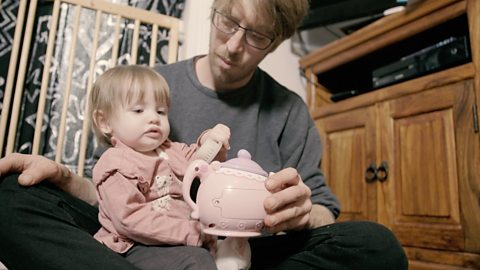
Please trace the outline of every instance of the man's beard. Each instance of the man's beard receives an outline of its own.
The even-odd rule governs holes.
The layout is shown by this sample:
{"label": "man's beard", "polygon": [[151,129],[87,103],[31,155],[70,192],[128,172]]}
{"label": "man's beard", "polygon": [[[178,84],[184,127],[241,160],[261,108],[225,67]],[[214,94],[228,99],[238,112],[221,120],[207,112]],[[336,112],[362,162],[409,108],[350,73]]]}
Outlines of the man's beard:
{"label": "man's beard", "polygon": [[[231,84],[242,80],[248,76],[245,72],[243,68],[237,68],[242,65],[238,65],[239,62],[237,57],[233,55],[229,55],[225,48],[223,51],[220,47],[217,51],[214,51],[211,55],[215,56],[209,60],[213,62],[209,64],[211,64],[212,68],[212,73],[215,82],[225,85]],[[226,71],[221,68],[219,61],[223,61],[220,56],[229,61],[235,64],[235,69]]]}

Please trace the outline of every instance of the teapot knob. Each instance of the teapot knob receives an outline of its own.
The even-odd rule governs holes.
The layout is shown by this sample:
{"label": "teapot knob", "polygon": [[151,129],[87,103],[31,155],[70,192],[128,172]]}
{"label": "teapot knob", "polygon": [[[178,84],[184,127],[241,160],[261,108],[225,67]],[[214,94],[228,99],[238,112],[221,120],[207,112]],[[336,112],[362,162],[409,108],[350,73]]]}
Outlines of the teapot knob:
{"label": "teapot knob", "polygon": [[237,154],[238,157],[240,158],[251,159],[251,155],[247,150],[243,149],[241,149]]}
{"label": "teapot knob", "polygon": [[261,175],[266,177],[267,173],[260,167],[260,165],[255,162],[251,159],[251,155],[248,151],[244,149],[240,149],[237,153],[237,158],[234,158],[222,163],[222,167],[230,168],[253,173]]}

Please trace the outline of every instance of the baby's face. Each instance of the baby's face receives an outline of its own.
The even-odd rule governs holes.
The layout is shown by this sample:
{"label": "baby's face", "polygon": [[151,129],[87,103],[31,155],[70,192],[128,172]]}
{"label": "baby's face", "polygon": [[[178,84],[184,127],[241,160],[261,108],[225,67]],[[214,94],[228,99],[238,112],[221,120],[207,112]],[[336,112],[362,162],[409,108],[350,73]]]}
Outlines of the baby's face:
{"label": "baby's face", "polygon": [[112,131],[112,136],[138,152],[147,153],[159,147],[168,138],[170,130],[168,119],[168,109],[166,104],[158,104],[155,99],[153,92],[149,90],[142,100],[138,100],[118,108],[114,114],[108,122]]}

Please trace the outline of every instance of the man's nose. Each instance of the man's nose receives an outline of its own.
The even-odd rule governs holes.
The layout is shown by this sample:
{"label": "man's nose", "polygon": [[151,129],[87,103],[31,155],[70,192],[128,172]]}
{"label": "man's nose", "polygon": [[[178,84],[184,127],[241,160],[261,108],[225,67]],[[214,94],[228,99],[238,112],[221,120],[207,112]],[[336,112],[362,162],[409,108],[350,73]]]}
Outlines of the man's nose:
{"label": "man's nose", "polygon": [[236,53],[240,52],[244,49],[245,43],[244,45],[245,39],[245,32],[243,29],[239,28],[228,40],[226,44],[228,49],[229,53]]}

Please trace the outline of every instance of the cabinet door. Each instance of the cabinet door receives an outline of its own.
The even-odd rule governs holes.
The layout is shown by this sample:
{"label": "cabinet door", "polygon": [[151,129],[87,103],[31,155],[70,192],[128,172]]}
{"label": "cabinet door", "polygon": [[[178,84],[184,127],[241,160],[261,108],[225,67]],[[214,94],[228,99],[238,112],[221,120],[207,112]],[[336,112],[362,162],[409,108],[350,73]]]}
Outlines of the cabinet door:
{"label": "cabinet door", "polygon": [[322,162],[322,169],[325,174],[328,184],[339,199],[341,206],[341,212],[339,220],[376,220],[376,189],[375,182],[368,182],[365,180],[367,167],[371,164],[375,167],[375,107],[370,107],[338,114],[315,120],[316,124],[321,136],[324,147]]}
{"label": "cabinet door", "polygon": [[381,148],[378,162],[386,161],[389,168],[388,178],[381,186],[379,197],[379,221],[392,229],[404,246],[422,247],[443,250],[466,250],[478,248],[478,233],[480,208],[476,192],[472,187],[478,187],[479,177],[479,141],[474,129],[472,110],[475,100],[472,81],[463,81],[457,83],[422,92],[379,104],[379,117]]}

